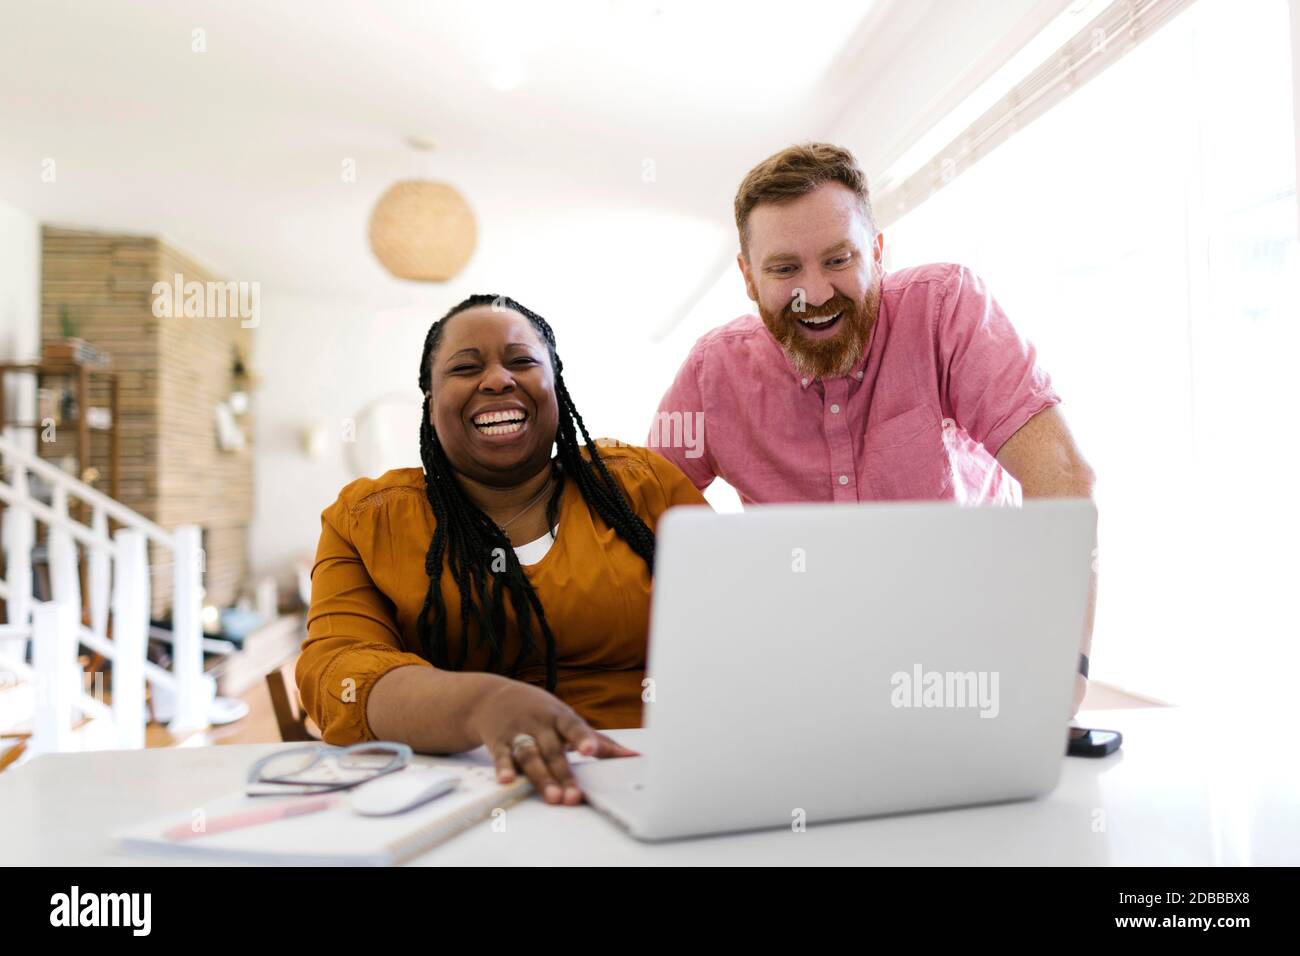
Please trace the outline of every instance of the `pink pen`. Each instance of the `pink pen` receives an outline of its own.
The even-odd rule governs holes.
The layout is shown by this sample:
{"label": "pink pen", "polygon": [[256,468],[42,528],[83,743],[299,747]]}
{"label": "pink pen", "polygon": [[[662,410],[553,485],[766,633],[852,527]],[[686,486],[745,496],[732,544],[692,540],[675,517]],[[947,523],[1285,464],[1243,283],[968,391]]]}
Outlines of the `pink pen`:
{"label": "pink pen", "polygon": [[335,805],[337,798],[330,797],[307,802],[286,802],[227,814],[206,822],[202,829],[195,830],[193,823],[179,824],[166,830],[163,835],[165,839],[176,841],[186,840],[210,834],[234,830],[321,811]]}

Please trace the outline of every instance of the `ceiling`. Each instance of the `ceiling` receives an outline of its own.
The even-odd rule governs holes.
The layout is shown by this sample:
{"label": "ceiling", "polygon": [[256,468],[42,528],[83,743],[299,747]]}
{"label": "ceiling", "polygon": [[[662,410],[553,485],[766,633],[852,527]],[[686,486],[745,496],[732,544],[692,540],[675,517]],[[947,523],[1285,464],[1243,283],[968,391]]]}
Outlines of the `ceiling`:
{"label": "ceiling", "polygon": [[[594,253],[592,271],[606,271],[631,254],[671,279],[678,296],[701,280],[729,232],[730,200],[738,180],[756,159],[790,141],[815,135],[841,103],[818,93],[873,3],[807,0],[798,9],[770,0],[729,5],[667,0],[586,0],[569,4],[439,2],[295,3],[114,0],[110,3],[49,1],[9,5],[0,55],[0,197],[45,222],[164,235],[230,278],[260,281],[275,290],[394,304],[409,300],[411,288],[384,273],[366,247],[366,221],[375,198],[395,179],[418,174],[452,182],[464,192],[480,218],[479,273],[528,260],[551,260],[539,276]],[[433,139],[433,152],[419,153],[405,142],[413,134]],[[54,183],[40,178],[48,159],[54,160]],[[347,162],[356,170],[356,182],[343,181]],[[662,242],[665,225],[681,240]]]}

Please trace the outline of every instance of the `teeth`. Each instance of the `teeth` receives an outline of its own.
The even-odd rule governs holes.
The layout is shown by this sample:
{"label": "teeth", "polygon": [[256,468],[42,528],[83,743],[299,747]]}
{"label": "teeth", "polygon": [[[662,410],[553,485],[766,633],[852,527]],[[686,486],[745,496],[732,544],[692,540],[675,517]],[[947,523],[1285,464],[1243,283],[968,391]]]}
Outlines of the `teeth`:
{"label": "teeth", "polygon": [[526,418],[525,413],[519,410],[505,410],[499,411],[482,413],[474,416],[473,421],[476,426],[480,426],[508,422],[521,422]]}
{"label": "teeth", "polygon": [[526,413],[518,409],[508,409],[480,413],[472,417],[473,422],[480,432],[485,435],[508,435],[518,432],[523,428],[526,417]]}
{"label": "teeth", "polygon": [[832,315],[819,317],[800,319],[804,324],[815,325],[821,325],[829,323],[839,318],[842,313],[838,312]]}
{"label": "teeth", "polygon": [[521,430],[523,426],[523,420],[503,424],[487,426],[477,426],[481,432],[486,435],[502,435],[515,433]]}

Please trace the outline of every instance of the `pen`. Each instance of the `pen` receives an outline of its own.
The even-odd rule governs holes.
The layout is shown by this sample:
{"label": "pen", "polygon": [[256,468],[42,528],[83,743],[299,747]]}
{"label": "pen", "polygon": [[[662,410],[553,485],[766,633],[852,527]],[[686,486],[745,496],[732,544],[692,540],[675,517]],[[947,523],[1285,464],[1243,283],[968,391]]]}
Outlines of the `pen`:
{"label": "pen", "polygon": [[165,839],[176,841],[186,840],[209,834],[234,830],[321,811],[335,805],[336,798],[331,797],[307,802],[288,802],[231,813],[206,821],[202,828],[196,829],[194,823],[177,824],[163,833]]}

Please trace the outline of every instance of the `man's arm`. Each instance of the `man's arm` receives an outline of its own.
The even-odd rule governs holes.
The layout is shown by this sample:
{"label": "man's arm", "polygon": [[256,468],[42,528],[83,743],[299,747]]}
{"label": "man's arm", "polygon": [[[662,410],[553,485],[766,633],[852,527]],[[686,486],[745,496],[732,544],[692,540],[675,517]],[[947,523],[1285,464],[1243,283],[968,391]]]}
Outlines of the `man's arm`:
{"label": "man's arm", "polygon": [[694,348],[681,366],[673,382],[663,397],[652,421],[645,446],[652,449],[671,462],[702,492],[710,485],[716,476],[712,463],[713,459],[708,449],[703,399],[698,380],[698,356]]}
{"label": "man's arm", "polygon": [[[1094,473],[1080,452],[1064,419],[1055,405],[1038,412],[1006,441],[996,455],[997,460],[1021,485],[1024,498],[1061,497],[1077,497],[1092,498],[1095,479]],[[1090,575],[1089,595],[1080,652],[1090,656],[1097,590],[1097,576],[1094,569]],[[1079,674],[1076,678],[1074,713],[1078,711],[1087,689],[1087,679]]]}

